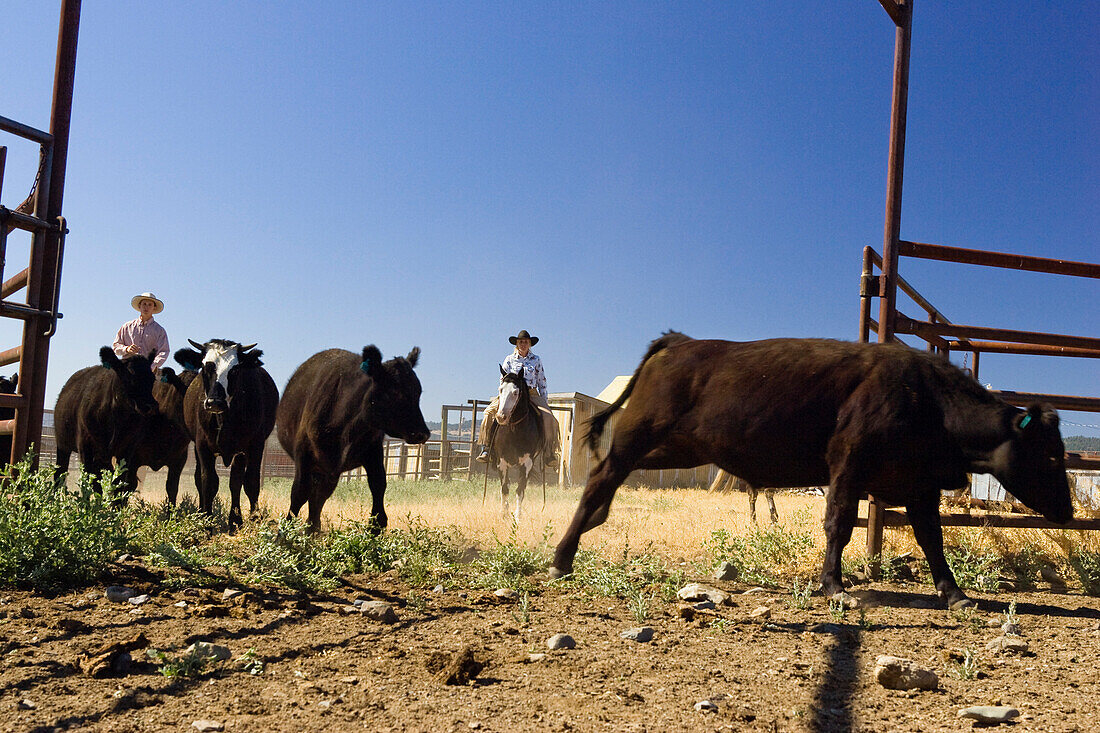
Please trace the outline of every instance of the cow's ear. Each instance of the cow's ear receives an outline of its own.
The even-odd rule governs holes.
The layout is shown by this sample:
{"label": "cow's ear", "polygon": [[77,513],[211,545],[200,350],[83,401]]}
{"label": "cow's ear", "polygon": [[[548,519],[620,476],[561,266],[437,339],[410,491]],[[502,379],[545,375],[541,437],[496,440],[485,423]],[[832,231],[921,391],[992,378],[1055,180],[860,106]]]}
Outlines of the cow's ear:
{"label": "cow's ear", "polygon": [[241,359],[241,363],[251,367],[259,367],[263,365],[263,363],[260,358],[264,352],[258,349],[254,349],[244,354],[238,353]]}
{"label": "cow's ear", "polygon": [[174,359],[185,369],[189,371],[197,372],[201,370],[202,357],[200,353],[192,349],[179,349],[174,354]]}
{"label": "cow's ear", "polygon": [[1027,410],[1017,415],[1014,422],[1016,428],[1022,432],[1030,433],[1037,429],[1042,422],[1043,414],[1043,410],[1041,405],[1034,403],[1028,406]]}
{"label": "cow's ear", "polygon": [[417,364],[420,355],[420,351],[419,347],[413,347],[409,353],[406,358],[409,363],[411,367],[415,368]]}
{"label": "cow's ear", "polygon": [[375,377],[381,372],[382,358],[381,352],[374,344],[363,347],[362,354],[362,360],[359,369],[369,376]]}
{"label": "cow's ear", "polygon": [[179,382],[174,370],[170,367],[162,367],[157,370],[158,381],[165,383],[170,383],[174,384]]}
{"label": "cow's ear", "polygon": [[18,372],[12,376],[11,380],[10,380],[13,386],[14,387],[12,388],[17,387],[19,378]]}
{"label": "cow's ear", "polygon": [[119,358],[115,354],[112,348],[108,346],[103,346],[99,351],[102,367],[113,369],[117,368],[120,362]]}

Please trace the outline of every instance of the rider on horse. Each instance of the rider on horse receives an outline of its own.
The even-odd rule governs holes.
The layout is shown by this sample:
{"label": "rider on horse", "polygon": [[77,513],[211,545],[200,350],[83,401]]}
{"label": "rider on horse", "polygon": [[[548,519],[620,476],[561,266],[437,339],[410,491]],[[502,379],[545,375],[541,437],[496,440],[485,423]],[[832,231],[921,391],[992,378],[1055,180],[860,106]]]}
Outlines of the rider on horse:
{"label": "rider on horse", "polygon": [[[515,336],[509,337],[509,342],[515,346],[515,350],[505,358],[501,366],[503,373],[518,373],[522,367],[524,377],[530,389],[531,400],[538,408],[544,424],[546,440],[543,452],[545,466],[551,465],[557,460],[558,442],[558,424],[547,403],[547,382],[540,358],[529,350],[539,341],[539,337],[532,337],[525,328]],[[485,411],[479,434],[481,450],[476,460],[483,463],[488,462],[488,449],[497,426],[495,418],[499,405],[499,395],[490,402]]]}

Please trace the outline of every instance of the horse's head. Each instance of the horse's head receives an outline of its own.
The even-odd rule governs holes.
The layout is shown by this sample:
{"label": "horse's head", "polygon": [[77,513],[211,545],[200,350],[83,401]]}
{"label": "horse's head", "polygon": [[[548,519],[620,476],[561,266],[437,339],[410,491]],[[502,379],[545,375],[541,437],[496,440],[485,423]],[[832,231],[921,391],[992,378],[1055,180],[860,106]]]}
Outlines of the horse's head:
{"label": "horse's head", "polygon": [[521,366],[518,372],[512,373],[506,372],[500,367],[502,378],[498,398],[498,408],[495,418],[499,424],[506,425],[513,422],[517,422],[526,416],[529,402],[529,388],[524,376],[523,368]]}

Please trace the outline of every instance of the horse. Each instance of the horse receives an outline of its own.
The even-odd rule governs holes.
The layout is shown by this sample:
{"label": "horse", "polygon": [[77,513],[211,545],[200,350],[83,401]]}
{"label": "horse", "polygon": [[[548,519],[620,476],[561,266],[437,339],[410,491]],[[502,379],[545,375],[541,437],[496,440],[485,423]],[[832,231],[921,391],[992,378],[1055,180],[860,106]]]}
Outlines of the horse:
{"label": "horse", "polygon": [[515,522],[519,522],[528,478],[544,449],[545,440],[543,422],[536,406],[530,398],[530,389],[523,375],[523,368],[514,373],[505,372],[500,366],[502,378],[499,394],[498,409],[495,417],[496,425],[490,439],[488,464],[496,466],[501,475],[501,509],[503,517],[508,518],[508,472],[511,467],[521,468],[516,489]]}
{"label": "horse", "polygon": [[774,499],[776,489],[772,487],[755,487],[744,480],[719,468],[719,470],[708,491],[725,491],[730,490],[747,492],[750,512],[750,518],[753,525],[757,525],[756,502],[759,493],[763,491],[769,507],[771,524],[775,526],[778,522],[778,514]]}

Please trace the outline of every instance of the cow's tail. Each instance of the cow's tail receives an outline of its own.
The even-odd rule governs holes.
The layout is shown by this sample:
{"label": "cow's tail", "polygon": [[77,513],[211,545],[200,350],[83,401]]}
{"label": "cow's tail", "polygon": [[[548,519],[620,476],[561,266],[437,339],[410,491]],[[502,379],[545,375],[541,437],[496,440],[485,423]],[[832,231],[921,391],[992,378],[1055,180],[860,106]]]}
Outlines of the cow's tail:
{"label": "cow's tail", "polygon": [[606,408],[592,416],[587,422],[587,428],[584,438],[584,442],[591,452],[595,454],[607,422],[616,411],[620,409],[630,396],[644,366],[649,359],[659,352],[671,346],[682,342],[691,340],[691,338],[682,333],[670,330],[650,343],[649,347],[625,388],[616,400]]}

